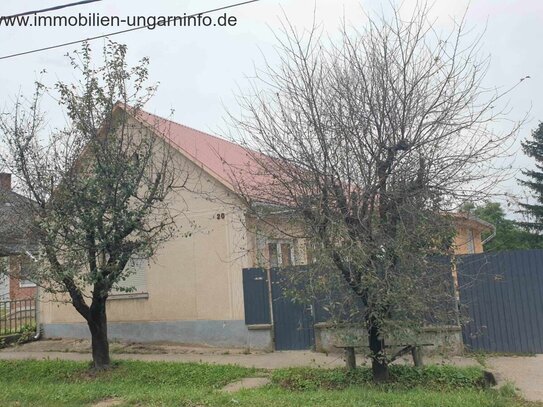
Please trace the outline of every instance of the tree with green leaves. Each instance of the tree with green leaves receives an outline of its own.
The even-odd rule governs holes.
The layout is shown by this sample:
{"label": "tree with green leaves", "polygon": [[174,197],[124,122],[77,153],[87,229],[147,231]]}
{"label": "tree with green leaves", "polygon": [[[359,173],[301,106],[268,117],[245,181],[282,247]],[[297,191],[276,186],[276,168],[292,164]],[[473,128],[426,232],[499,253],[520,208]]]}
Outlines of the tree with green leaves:
{"label": "tree with green leaves", "polygon": [[[109,42],[103,47],[103,63],[95,67],[90,46],[85,42],[80,50],[66,56],[80,79],[75,83],[58,82],[52,89],[38,83],[34,97],[29,101],[19,96],[12,111],[4,112],[0,118],[0,132],[7,154],[3,154],[3,164],[9,168],[17,181],[20,192],[33,203],[23,210],[31,212],[33,232],[40,244],[40,266],[33,278],[46,292],[68,299],[87,323],[91,334],[94,369],[106,369],[110,364],[106,308],[109,295],[113,289],[130,290],[123,282],[130,275],[129,261],[152,258],[161,244],[176,234],[175,213],[170,204],[174,190],[182,187],[187,177],[178,166],[167,139],[157,137],[152,127],[135,120],[143,106],[155,92],[157,86],[148,84],[148,62],[146,58],[133,67],[126,65],[126,45]],[[59,131],[48,130],[46,118],[39,107],[42,96],[47,93],[56,96],[67,118],[67,126]]]}
{"label": "tree with green leaves", "polygon": [[[484,245],[484,250],[488,252],[493,251],[543,248],[543,240],[540,236],[522,228],[514,220],[508,219],[500,203],[488,201],[483,205],[479,206],[471,205],[471,207],[466,207],[463,209],[469,209],[469,212],[481,219],[487,221],[495,226],[495,236]],[[485,240],[491,232],[488,232],[482,236]]]}
{"label": "tree with green leaves", "polygon": [[519,180],[519,183],[531,190],[535,202],[531,203],[520,203],[521,208],[520,213],[526,216],[528,220],[518,223],[523,227],[529,230],[539,233],[543,231],[543,122],[540,122],[538,126],[532,133],[531,138],[522,142],[522,148],[525,154],[535,160],[535,169],[531,170],[523,170],[522,174],[528,178]]}

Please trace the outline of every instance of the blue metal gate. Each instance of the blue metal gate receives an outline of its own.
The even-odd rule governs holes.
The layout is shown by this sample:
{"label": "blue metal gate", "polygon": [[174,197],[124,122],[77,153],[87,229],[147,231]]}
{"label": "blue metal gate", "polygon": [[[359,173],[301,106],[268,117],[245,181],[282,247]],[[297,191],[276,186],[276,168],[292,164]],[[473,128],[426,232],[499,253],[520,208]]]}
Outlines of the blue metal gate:
{"label": "blue metal gate", "polygon": [[530,353],[543,353],[543,250],[517,250],[502,252],[460,256],[457,263],[461,308],[467,315],[469,321],[464,324],[462,329],[464,343],[469,349],[497,352]]}
{"label": "blue metal gate", "polygon": [[260,268],[243,269],[243,282],[245,317],[246,324],[272,324],[272,313],[273,319],[275,350],[297,350],[313,348],[315,343],[313,312],[313,307],[294,302],[285,292],[289,285],[281,276],[281,269],[269,269],[269,274],[271,281],[271,310],[270,306],[270,286],[268,282],[268,271]]}
{"label": "blue metal gate", "polygon": [[245,322],[247,325],[266,324],[271,324],[270,301],[269,294],[268,275],[267,270],[260,268],[247,268],[242,270],[245,317]]}
{"label": "blue metal gate", "polygon": [[315,342],[313,312],[313,306],[294,302],[289,296],[285,295],[285,291],[288,287],[286,281],[281,278],[281,269],[271,269],[270,271],[272,286],[272,302],[274,329],[275,345],[275,350],[294,350],[313,349]]}

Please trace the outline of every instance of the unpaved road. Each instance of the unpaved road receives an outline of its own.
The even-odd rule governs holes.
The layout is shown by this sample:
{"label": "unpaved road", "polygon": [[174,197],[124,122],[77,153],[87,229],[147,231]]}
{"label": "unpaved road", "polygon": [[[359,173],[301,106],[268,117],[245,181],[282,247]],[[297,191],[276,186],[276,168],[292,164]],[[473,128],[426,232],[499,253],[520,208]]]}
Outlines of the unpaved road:
{"label": "unpaved road", "polygon": [[[112,359],[121,360],[159,361],[170,362],[197,362],[215,364],[234,364],[246,367],[250,367],[272,369],[290,367],[305,366],[329,368],[341,366],[345,365],[341,357],[310,352],[296,351],[279,352],[258,354],[201,354],[197,353],[175,354],[111,354]],[[0,353],[0,360],[8,360],[31,359],[37,360],[46,359],[74,360],[77,361],[90,361],[92,356],[88,353],[58,352],[33,352],[9,350],[3,349]]]}
{"label": "unpaved road", "polygon": [[491,371],[495,372],[498,382],[505,381],[513,382],[519,389],[527,400],[534,401],[543,401],[543,353],[538,355],[527,357],[518,357],[514,356],[502,357],[492,357],[488,359],[487,364]]}
{"label": "unpaved road", "polygon": [[[112,359],[152,361],[181,362],[200,362],[216,364],[235,364],[239,366],[271,369],[303,366],[327,368],[342,367],[345,363],[341,354],[327,354],[308,351],[295,351],[255,352],[247,353],[239,349],[227,349],[195,347],[172,344],[140,344],[111,342],[110,347]],[[63,339],[61,340],[42,340],[0,350],[0,359],[55,359],[85,361],[91,361],[90,340],[77,340]],[[445,360],[425,358],[426,363],[445,363],[460,366],[479,365],[474,359],[459,357],[453,357]],[[357,364],[368,363],[360,354],[357,358]],[[396,363],[412,363],[410,357]]]}

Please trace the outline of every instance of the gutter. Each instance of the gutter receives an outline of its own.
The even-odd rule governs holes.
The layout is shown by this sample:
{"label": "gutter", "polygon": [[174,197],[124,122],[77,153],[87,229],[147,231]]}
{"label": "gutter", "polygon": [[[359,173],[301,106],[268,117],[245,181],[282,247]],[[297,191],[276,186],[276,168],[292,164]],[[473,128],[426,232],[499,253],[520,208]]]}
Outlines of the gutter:
{"label": "gutter", "polygon": [[[40,312],[40,286],[36,284],[36,289],[35,308],[36,330],[35,334],[33,338],[35,340],[39,340],[41,337],[41,332],[39,320]],[[38,261],[35,256],[31,255],[33,254],[27,250],[25,250],[25,254],[31,259],[35,262],[37,262]]]}
{"label": "gutter", "polygon": [[39,340],[41,337],[41,332],[39,320],[40,312],[40,306],[39,308],[40,302],[40,288],[37,284],[36,289],[35,309],[36,323],[36,330],[35,334],[33,338],[35,340]]}
{"label": "gutter", "polygon": [[491,240],[496,236],[496,226],[492,224],[489,223],[489,224],[492,228],[492,233],[485,239],[481,242],[481,245],[483,245],[487,243]]}

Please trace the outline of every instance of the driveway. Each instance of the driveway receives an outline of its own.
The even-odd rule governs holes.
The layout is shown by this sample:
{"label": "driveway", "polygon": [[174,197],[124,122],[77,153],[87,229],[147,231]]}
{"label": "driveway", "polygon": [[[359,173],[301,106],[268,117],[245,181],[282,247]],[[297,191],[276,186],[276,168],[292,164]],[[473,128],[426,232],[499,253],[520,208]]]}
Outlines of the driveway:
{"label": "driveway", "polygon": [[489,369],[496,375],[498,382],[507,381],[513,382],[527,400],[534,401],[543,401],[543,353],[538,355],[527,357],[514,356],[500,357],[494,357],[488,358],[487,363]]}

